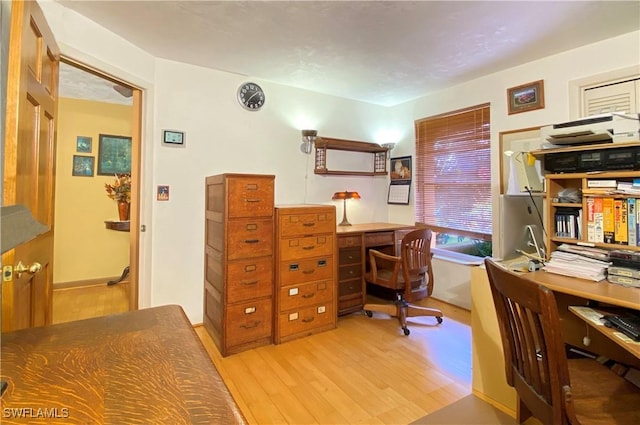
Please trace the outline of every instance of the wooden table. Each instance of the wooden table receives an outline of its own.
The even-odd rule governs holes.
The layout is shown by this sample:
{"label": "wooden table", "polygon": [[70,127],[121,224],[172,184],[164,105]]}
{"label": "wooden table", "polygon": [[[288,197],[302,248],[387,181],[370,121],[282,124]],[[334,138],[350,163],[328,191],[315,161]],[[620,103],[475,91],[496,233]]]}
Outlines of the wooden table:
{"label": "wooden table", "polygon": [[2,423],[22,423],[33,421],[50,424],[74,423],[91,424],[228,424],[245,423],[244,418],[186,316],[178,305],[159,307],[44,327],[26,329],[2,334],[1,360],[2,364],[1,377],[8,382],[8,387],[2,398]]}

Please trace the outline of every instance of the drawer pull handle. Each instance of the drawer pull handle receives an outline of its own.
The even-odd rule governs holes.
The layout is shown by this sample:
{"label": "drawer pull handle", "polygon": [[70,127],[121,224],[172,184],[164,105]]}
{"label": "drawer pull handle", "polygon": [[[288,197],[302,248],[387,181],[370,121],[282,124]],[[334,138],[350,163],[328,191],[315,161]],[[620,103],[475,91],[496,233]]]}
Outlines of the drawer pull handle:
{"label": "drawer pull handle", "polygon": [[314,318],[315,317],[310,317],[312,318],[308,318],[302,319],[303,324],[304,323],[309,323],[313,322]]}
{"label": "drawer pull handle", "polygon": [[349,272],[350,275],[353,275],[354,273],[353,269],[352,271],[351,269]]}
{"label": "drawer pull handle", "polygon": [[314,273],[316,271],[313,269],[309,270],[307,270],[303,271],[303,274],[308,274],[306,275]]}
{"label": "drawer pull handle", "polygon": [[315,246],[307,246],[302,248],[304,250],[311,250],[315,248]]}
{"label": "drawer pull handle", "polygon": [[258,239],[249,239],[244,241],[245,243],[252,244],[259,243],[260,240]]}
{"label": "drawer pull handle", "polygon": [[255,281],[247,281],[240,283],[243,285],[247,286],[254,285],[258,283],[258,280],[253,280]]}
{"label": "drawer pull handle", "polygon": [[315,296],[315,293],[309,293],[311,294],[306,294],[302,295],[302,298],[307,299],[311,298]]}
{"label": "drawer pull handle", "polygon": [[245,202],[252,203],[261,202],[261,199],[256,199],[250,198],[245,200],[247,201]]}
{"label": "drawer pull handle", "polygon": [[241,328],[248,329],[256,328],[260,323],[259,321],[256,321],[252,323],[248,323],[246,324],[240,325]]}
{"label": "drawer pull handle", "polygon": [[306,222],[308,223],[304,223],[303,226],[308,227],[310,227],[315,226],[315,222]]}

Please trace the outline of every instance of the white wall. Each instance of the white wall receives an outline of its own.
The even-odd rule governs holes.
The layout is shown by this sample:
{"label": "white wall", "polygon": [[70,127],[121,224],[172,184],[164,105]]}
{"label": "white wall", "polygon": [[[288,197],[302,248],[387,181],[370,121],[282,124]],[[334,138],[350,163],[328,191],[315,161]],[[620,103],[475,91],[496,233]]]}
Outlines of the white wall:
{"label": "white wall", "polygon": [[[349,219],[352,223],[378,221],[413,223],[413,206],[386,205],[387,178],[317,176],[312,172],[313,157],[299,152],[300,128],[316,128],[321,136],[376,142],[398,141],[392,156],[414,155],[413,122],[417,119],[486,102],[491,102],[493,190],[497,208],[498,183],[498,132],[568,120],[569,115],[568,80],[640,64],[640,32],[635,32],[494,74],[391,108],[386,108],[314,93],[232,74],[155,58],[101,27],[56,3],[43,2],[42,7],[64,54],[101,69],[143,88],[145,105],[143,144],[142,221],[151,230],[141,235],[141,307],[171,303],[181,304],[194,324],[202,321],[204,198],[204,177],[225,171],[276,174],[276,203],[283,204],[306,202],[330,204],[332,192],[346,189],[359,191],[363,199],[349,204]],[[508,116],[506,109],[506,88],[538,80],[545,79],[546,109]],[[267,98],[264,109],[259,112],[245,111],[236,102],[236,88],[247,79],[263,85]],[[443,293],[459,293],[460,278],[469,275],[467,268],[435,265],[435,272]],[[187,135],[186,149],[161,147],[161,130],[166,128],[184,130]],[[171,185],[171,201],[155,202],[155,187],[160,184]],[[382,133],[395,135],[395,139],[377,139]],[[337,215],[341,218],[342,206],[337,203]]]}

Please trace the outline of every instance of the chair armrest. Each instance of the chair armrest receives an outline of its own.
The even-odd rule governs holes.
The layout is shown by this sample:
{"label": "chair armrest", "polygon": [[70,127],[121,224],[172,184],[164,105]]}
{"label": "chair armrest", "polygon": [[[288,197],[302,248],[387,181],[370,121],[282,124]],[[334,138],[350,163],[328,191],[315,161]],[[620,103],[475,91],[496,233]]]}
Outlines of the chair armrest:
{"label": "chair armrest", "polygon": [[387,260],[400,263],[401,261],[401,257],[397,256],[389,255],[374,249],[370,249],[369,252],[369,256],[371,261],[374,257],[376,257]]}
{"label": "chair armrest", "polygon": [[376,259],[384,260],[393,264],[393,272],[392,279],[394,282],[397,278],[398,272],[399,271],[402,259],[400,257],[387,254],[374,249],[369,249],[369,262],[371,267],[370,271],[371,275],[371,279],[374,283],[378,278],[378,267]]}

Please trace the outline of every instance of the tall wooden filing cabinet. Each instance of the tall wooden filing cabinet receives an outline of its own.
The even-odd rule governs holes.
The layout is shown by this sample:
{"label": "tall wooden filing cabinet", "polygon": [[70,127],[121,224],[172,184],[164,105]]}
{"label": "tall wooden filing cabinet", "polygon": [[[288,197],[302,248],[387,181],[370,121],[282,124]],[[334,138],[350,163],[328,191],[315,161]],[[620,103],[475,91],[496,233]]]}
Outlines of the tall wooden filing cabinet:
{"label": "tall wooden filing cabinet", "polygon": [[206,178],[204,300],[204,325],[223,356],[273,342],[273,275],[274,219],[274,175],[222,174]]}
{"label": "tall wooden filing cabinet", "polygon": [[276,207],[276,298],[275,340],[276,344],[335,328],[337,319],[336,308],[336,273],[337,269],[335,207],[323,205],[294,205],[288,206]]}

